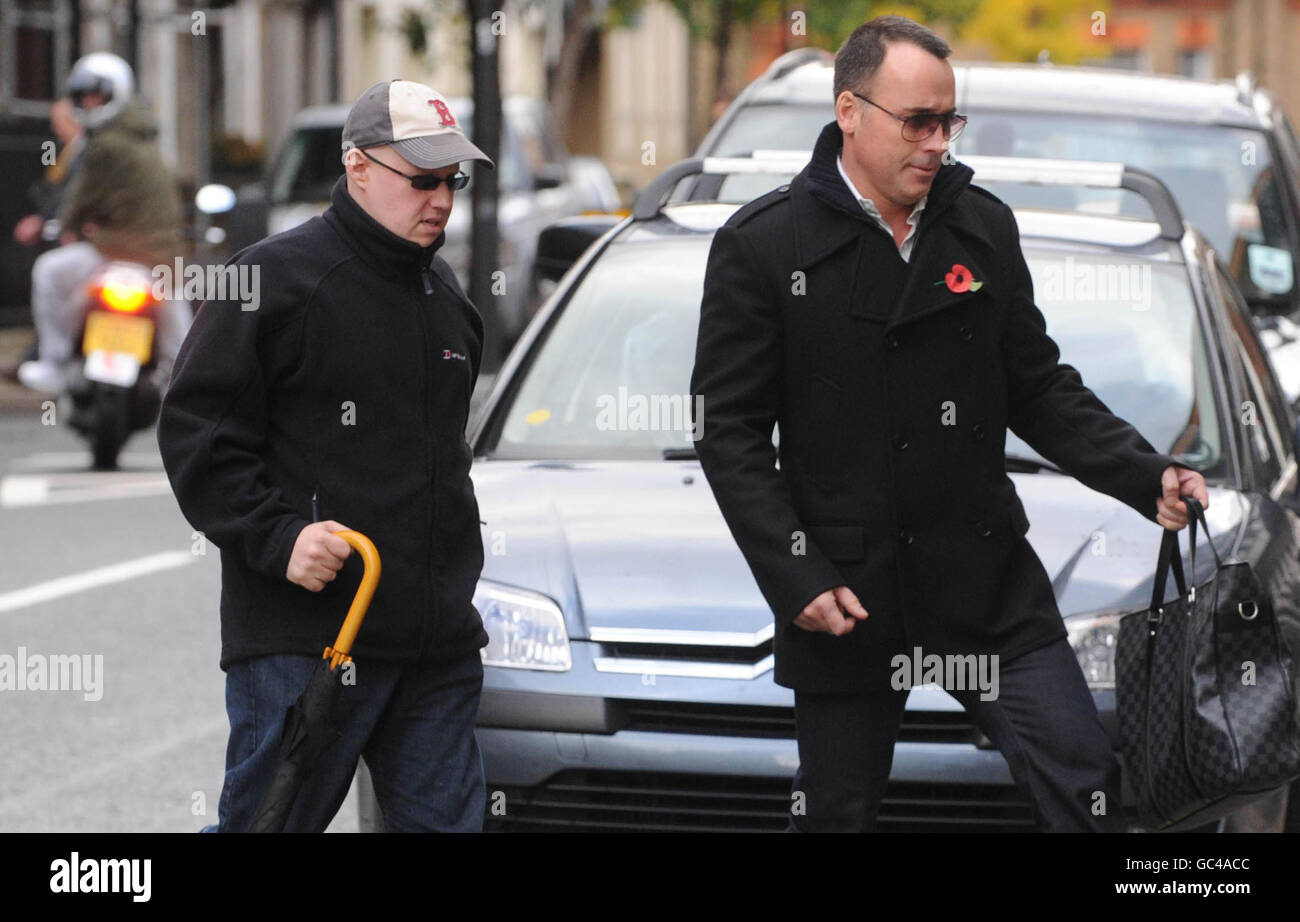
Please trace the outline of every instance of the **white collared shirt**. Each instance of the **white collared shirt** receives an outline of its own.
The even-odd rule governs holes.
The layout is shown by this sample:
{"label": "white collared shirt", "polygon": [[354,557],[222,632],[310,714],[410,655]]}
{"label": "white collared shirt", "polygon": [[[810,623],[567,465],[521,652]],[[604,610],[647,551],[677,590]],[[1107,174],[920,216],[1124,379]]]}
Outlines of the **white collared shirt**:
{"label": "white collared shirt", "polygon": [[[837,167],[847,187],[869,216],[873,218],[893,239],[894,231],[885,220],[872,200],[861,195],[844,170],[841,157],[837,154]],[[922,211],[929,195],[921,197],[906,220],[911,228],[899,247],[900,256],[905,262],[910,260],[910,255],[915,244],[917,229]]]}

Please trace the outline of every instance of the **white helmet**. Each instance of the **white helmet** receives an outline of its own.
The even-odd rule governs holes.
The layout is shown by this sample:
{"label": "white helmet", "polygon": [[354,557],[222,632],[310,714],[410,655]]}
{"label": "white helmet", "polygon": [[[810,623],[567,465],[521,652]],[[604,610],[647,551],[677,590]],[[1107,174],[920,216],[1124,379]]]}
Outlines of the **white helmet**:
{"label": "white helmet", "polygon": [[[131,67],[125,60],[114,54],[103,52],[95,52],[81,57],[74,65],[67,80],[65,91],[74,108],[74,117],[90,129],[98,128],[116,116],[133,97],[135,81]],[[83,99],[86,94],[98,94],[104,98],[103,104],[90,109],[83,108]]]}

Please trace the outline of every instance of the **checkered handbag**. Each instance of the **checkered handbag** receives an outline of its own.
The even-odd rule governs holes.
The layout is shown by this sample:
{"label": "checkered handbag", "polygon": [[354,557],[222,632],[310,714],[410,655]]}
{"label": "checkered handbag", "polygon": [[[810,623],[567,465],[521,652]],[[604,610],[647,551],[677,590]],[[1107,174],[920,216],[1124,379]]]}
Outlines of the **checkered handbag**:
{"label": "checkered handbag", "polygon": [[[1219,819],[1256,797],[1300,777],[1300,733],[1290,656],[1275,619],[1272,602],[1247,562],[1224,563],[1210,540],[1216,566],[1213,576],[1188,590],[1184,577],[1177,531],[1166,530],[1160,548],[1150,608],[1121,617],[1116,652],[1116,704],[1125,769],[1137,797],[1141,824],[1152,831],[1177,831]],[[1197,522],[1209,533],[1202,506],[1184,495],[1191,517],[1189,533],[1191,574],[1195,580]],[[1180,594],[1175,600],[1163,602],[1170,569]]]}

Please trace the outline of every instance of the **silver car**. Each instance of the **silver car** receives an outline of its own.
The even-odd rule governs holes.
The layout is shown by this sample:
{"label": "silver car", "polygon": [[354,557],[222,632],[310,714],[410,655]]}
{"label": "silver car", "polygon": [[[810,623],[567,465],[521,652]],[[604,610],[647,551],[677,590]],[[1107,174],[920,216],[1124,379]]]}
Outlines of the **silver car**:
{"label": "silver car", "polygon": [[[1300,141],[1276,97],[1244,75],[1233,81],[1212,82],[1096,68],[958,62],[954,64],[957,110],[970,118],[967,130],[952,146],[957,158],[973,155],[1120,162],[1152,172],[1171,189],[1187,219],[1201,231],[1217,251],[1260,322],[1285,390],[1292,401],[1300,400],[1300,289],[1296,274],[1296,257],[1300,250]],[[755,150],[806,148],[833,116],[833,57],[823,52],[803,48],[782,57],[738,96],[700,143],[696,156],[747,156]],[[1131,217],[1145,214],[1143,202],[1108,190],[1003,184],[995,191],[1011,205]]]}
{"label": "silver car", "polygon": [[[735,201],[666,202],[680,181],[762,175],[775,186],[802,167],[802,161],[718,159],[671,166],[642,196],[627,220],[573,219],[545,232],[540,246],[550,266],[582,252],[518,343],[471,428],[475,487],[482,514],[485,563],[475,600],[490,636],[477,732],[489,785],[487,828],[502,830],[781,830],[787,821],[797,760],[792,691],[773,682],[773,618],[717,507],[693,450],[689,385],[705,266],[714,231],[739,207]],[[1291,508],[1296,488],[1295,418],[1280,392],[1239,296],[1203,237],[1184,225],[1168,193],[1148,177],[1136,186],[1157,197],[1158,222],[1024,210],[1017,213],[1026,256],[1051,334],[1105,403],[1134,424],[1154,445],[1203,470],[1211,489],[1210,523],[1217,545],[1251,559],[1267,584],[1292,643],[1300,643],[1300,522]],[[1161,529],[1122,503],[1077,483],[1009,434],[1007,466],[1032,523],[1028,538],[1051,575],[1074,649],[1116,747],[1113,652],[1118,616],[1147,604]],[[911,690],[878,823],[882,831],[1032,830],[1032,809],[1014,786],[1006,762],[948,693],[933,685]],[[1082,298],[1052,282],[1084,268],[1110,272],[1119,264],[1146,280],[1129,292],[1143,303]],[[1234,408],[1249,398],[1264,414],[1256,431],[1235,424]],[[1097,181],[1121,185],[1131,173],[1114,164],[1096,168]],[[1267,803],[1276,824],[1287,806],[1283,788]],[[985,160],[976,174],[995,175],[1000,164]]]}

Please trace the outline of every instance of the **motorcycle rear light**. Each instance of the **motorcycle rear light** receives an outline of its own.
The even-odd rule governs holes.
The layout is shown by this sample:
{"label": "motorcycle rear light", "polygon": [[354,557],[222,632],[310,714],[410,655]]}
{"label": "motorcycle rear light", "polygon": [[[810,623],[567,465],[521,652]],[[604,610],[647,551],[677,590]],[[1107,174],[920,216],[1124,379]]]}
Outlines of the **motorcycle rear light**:
{"label": "motorcycle rear light", "polygon": [[132,314],[138,313],[153,301],[152,295],[148,288],[131,282],[107,280],[99,287],[98,296],[101,303],[111,311]]}
{"label": "motorcycle rear light", "polygon": [[157,301],[152,288],[152,278],[148,270],[137,264],[125,261],[115,261],[108,264],[91,280],[90,293],[99,304],[110,311],[127,314],[138,314]]}

